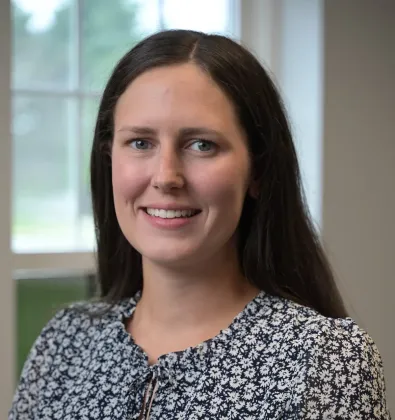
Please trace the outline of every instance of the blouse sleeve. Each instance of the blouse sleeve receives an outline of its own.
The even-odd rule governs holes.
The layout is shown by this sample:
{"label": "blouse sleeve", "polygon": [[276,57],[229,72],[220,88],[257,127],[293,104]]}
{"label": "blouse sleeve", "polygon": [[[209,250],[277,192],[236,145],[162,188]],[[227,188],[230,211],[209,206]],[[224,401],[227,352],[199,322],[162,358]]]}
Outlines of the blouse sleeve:
{"label": "blouse sleeve", "polygon": [[65,310],[58,313],[46,326],[36,340],[28,356],[23,368],[19,383],[14,396],[8,419],[11,420],[30,420],[35,418],[35,413],[38,402],[38,396],[45,382],[46,375],[50,368],[56,353],[56,346],[54,342],[54,337],[58,330],[60,321],[63,317]]}
{"label": "blouse sleeve", "polygon": [[391,418],[386,402],[384,377],[382,360],[378,350],[371,337],[349,318],[328,320],[316,330],[316,334],[311,339],[304,342],[306,350],[306,363],[299,373],[294,384],[291,401],[289,407],[289,414],[286,418],[291,420],[302,419],[353,420],[390,420]]}

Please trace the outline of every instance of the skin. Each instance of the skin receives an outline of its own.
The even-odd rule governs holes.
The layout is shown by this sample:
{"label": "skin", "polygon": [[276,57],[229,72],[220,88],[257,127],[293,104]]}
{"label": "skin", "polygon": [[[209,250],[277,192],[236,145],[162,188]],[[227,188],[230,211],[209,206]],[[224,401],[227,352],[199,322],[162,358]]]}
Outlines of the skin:
{"label": "skin", "polygon": [[[226,328],[236,316],[258,291],[248,283],[241,273],[237,258],[235,236],[245,197],[250,188],[250,162],[245,135],[237,120],[232,103],[210,77],[192,63],[149,70],[134,80],[118,100],[114,117],[114,136],[112,148],[112,177],[115,209],[120,227],[127,239],[142,255],[144,282],[143,295],[127,327],[137,343],[147,352],[152,363],[162,354],[183,349],[216,335],[220,329]],[[162,207],[167,205],[186,206],[200,211],[187,225],[174,229],[153,226],[143,208],[153,206]]]}

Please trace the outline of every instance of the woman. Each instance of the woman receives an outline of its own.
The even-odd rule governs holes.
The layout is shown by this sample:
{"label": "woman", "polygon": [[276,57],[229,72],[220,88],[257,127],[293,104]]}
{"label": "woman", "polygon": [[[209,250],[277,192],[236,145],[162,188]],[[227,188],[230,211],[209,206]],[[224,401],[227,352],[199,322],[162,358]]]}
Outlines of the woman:
{"label": "woman", "polygon": [[91,184],[97,240],[98,277],[101,288],[101,302],[73,306],[60,312],[43,330],[26,362],[9,419],[322,419],[389,419],[381,358],[371,338],[348,317],[303,200],[297,158],[281,100],[267,73],[250,53],[228,38],[189,31],[166,31],[146,38],[121,59],[107,83],[98,113],[91,158]]}

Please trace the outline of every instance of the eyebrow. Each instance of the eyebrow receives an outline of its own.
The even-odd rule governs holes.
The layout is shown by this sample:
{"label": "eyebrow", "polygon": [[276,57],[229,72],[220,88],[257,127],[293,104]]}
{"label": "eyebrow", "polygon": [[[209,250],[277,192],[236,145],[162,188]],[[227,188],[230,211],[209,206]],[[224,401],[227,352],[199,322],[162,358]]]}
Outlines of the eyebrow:
{"label": "eyebrow", "polygon": [[[180,129],[178,135],[182,136],[205,135],[206,134],[218,136],[223,138],[223,134],[218,131],[204,127],[186,127],[181,129]],[[150,127],[138,126],[124,126],[117,130],[117,132],[130,132],[139,135],[153,135],[151,136],[157,135],[158,131]]]}

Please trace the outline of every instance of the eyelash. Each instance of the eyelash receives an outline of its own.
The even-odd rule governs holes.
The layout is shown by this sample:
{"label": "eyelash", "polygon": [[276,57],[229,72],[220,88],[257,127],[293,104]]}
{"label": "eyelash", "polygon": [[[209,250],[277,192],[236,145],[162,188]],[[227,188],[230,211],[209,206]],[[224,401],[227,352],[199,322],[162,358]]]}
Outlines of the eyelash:
{"label": "eyelash", "polygon": [[[188,146],[188,148],[197,143],[203,143],[209,145],[215,150],[203,151],[199,151],[202,153],[208,153],[216,151],[218,148],[217,144],[209,140],[202,139],[198,139],[191,142]],[[142,139],[135,139],[129,141],[128,144],[132,146],[135,150],[148,150],[152,148],[153,147],[150,147],[146,149],[139,149],[136,147],[132,145],[138,142],[143,142],[152,146],[152,142],[151,144],[148,140]]]}

